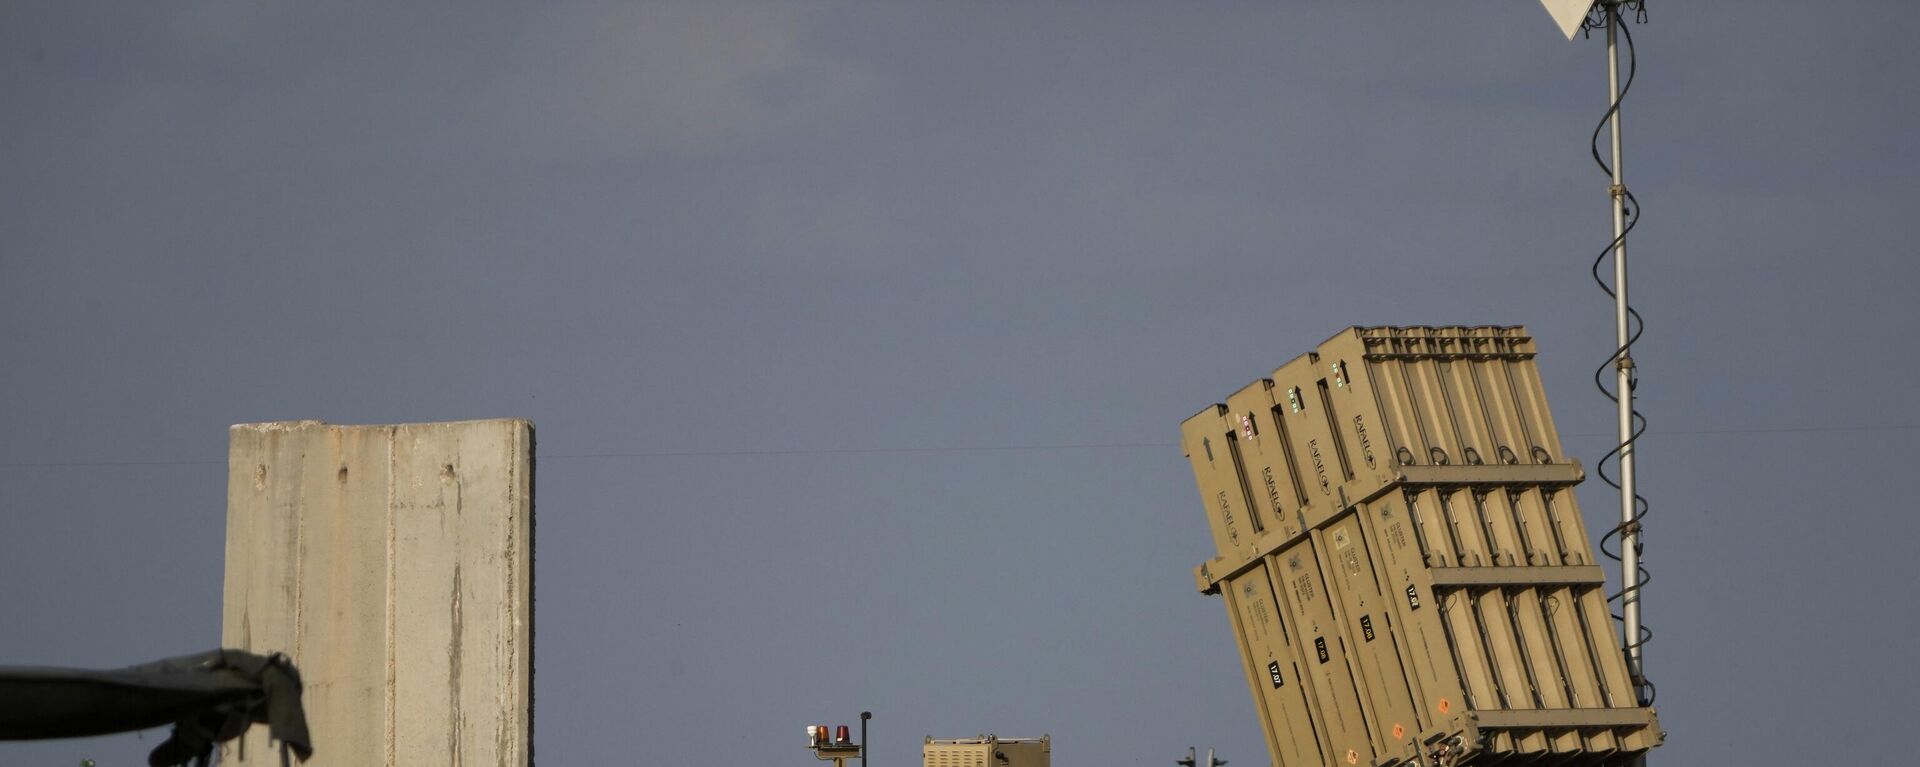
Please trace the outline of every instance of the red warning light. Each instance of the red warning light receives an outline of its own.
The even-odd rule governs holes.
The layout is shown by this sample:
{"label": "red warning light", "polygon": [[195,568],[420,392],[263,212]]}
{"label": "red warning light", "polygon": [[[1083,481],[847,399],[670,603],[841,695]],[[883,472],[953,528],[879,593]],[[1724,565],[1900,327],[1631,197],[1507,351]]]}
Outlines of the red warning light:
{"label": "red warning light", "polygon": [[836,744],[846,744],[850,742],[849,726],[845,725],[839,725],[835,733],[835,740]]}

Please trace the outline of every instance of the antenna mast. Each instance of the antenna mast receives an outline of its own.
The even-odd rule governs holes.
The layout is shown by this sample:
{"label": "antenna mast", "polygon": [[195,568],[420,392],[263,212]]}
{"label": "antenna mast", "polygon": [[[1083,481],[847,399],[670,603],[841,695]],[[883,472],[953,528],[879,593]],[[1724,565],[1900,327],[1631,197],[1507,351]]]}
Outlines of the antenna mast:
{"label": "antenna mast", "polygon": [[[1610,105],[1603,125],[1595,128],[1593,156],[1610,174],[1609,198],[1614,239],[1595,263],[1594,277],[1614,297],[1615,352],[1608,362],[1614,369],[1612,390],[1604,384],[1605,366],[1595,372],[1595,382],[1616,404],[1618,443],[1608,457],[1619,455],[1617,487],[1620,491],[1620,522],[1607,537],[1618,535],[1621,569],[1620,615],[1624,653],[1639,704],[1649,705],[1651,688],[1644,674],[1641,648],[1647,636],[1641,621],[1640,590],[1646,579],[1640,562],[1642,502],[1637,492],[1636,438],[1643,422],[1634,409],[1636,371],[1630,348],[1640,331],[1638,317],[1629,304],[1626,237],[1638,216],[1637,206],[1623,179],[1621,98],[1634,77],[1631,63],[1625,82],[1621,81],[1619,43],[1622,35],[1632,56],[1632,36],[1623,30],[1622,9],[1635,9],[1644,22],[1645,0],[1541,0],[1569,41],[1580,32],[1604,28]],[[1600,129],[1608,131],[1611,145],[1611,164],[1602,161],[1598,145]],[[1599,263],[1610,255],[1613,262],[1613,279],[1610,288],[1599,273]],[[1611,483],[1603,468],[1600,475]]]}
{"label": "antenna mast", "polygon": [[1629,349],[1633,340],[1629,303],[1626,237],[1628,195],[1623,176],[1622,153],[1621,88],[1617,39],[1621,19],[1620,10],[1625,0],[1602,0],[1599,4],[1604,16],[1610,109],[1608,126],[1611,148],[1611,178],[1610,195],[1613,233],[1612,254],[1614,270],[1614,320],[1617,350],[1614,360],[1620,491],[1622,612],[1624,641],[1629,669],[1636,686],[1644,679],[1641,652],[1639,529],[1634,417],[1634,363]]}

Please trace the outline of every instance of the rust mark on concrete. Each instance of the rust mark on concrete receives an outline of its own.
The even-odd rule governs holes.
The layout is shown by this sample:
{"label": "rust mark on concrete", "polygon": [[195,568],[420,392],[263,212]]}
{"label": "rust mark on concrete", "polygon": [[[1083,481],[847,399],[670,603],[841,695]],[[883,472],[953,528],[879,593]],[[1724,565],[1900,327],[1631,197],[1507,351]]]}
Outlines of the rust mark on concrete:
{"label": "rust mark on concrete", "polygon": [[[291,600],[293,607],[293,620],[291,630],[293,637],[293,657],[304,660],[304,629],[305,560],[306,548],[305,533],[304,484],[301,471],[293,471],[288,473],[292,481],[292,487],[286,501],[293,529],[290,538],[293,567]],[[287,464],[297,466],[305,461],[307,453],[303,450]]]}
{"label": "rust mark on concrete", "polygon": [[397,592],[397,551],[396,484],[399,473],[393,431],[386,434],[387,461],[385,511],[386,532],[385,549],[385,603],[384,615],[385,637],[385,703],[384,764],[388,767],[397,767],[397,616],[396,612]]}
{"label": "rust mark on concrete", "polygon": [[451,636],[448,649],[448,678],[450,715],[448,739],[448,764],[457,767],[462,764],[461,734],[464,727],[464,720],[461,704],[462,687],[461,680],[461,660],[463,652],[463,614],[461,574],[461,566],[456,562],[453,572],[450,606],[451,618]]}

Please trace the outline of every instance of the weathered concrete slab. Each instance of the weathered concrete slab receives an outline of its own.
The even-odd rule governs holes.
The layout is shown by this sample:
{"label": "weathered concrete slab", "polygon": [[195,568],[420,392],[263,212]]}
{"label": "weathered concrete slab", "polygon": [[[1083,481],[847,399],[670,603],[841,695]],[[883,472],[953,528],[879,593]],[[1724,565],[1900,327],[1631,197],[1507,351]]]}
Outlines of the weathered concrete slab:
{"label": "weathered concrete slab", "polygon": [[[291,655],[303,673],[308,720],[317,749],[311,766],[411,765],[516,766],[529,764],[532,738],[532,424],[522,419],[382,426],[338,426],[312,421],[236,425],[230,431],[228,518],[222,642],[225,646]],[[233,764],[279,765],[261,727],[226,754]]]}

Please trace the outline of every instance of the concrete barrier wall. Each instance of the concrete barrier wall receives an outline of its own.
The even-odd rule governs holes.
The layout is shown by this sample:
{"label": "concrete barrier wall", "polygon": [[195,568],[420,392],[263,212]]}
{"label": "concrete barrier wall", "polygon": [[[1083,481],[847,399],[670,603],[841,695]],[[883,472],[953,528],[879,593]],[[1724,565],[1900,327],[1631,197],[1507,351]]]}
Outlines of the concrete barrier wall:
{"label": "concrete barrier wall", "polygon": [[[316,767],[382,765],[529,765],[532,739],[532,424],[522,419],[378,426],[338,426],[312,421],[236,425],[230,431],[228,515],[222,645],[291,656],[302,672]],[[279,765],[277,748],[270,748],[263,727],[257,727],[228,750],[225,763]]]}

